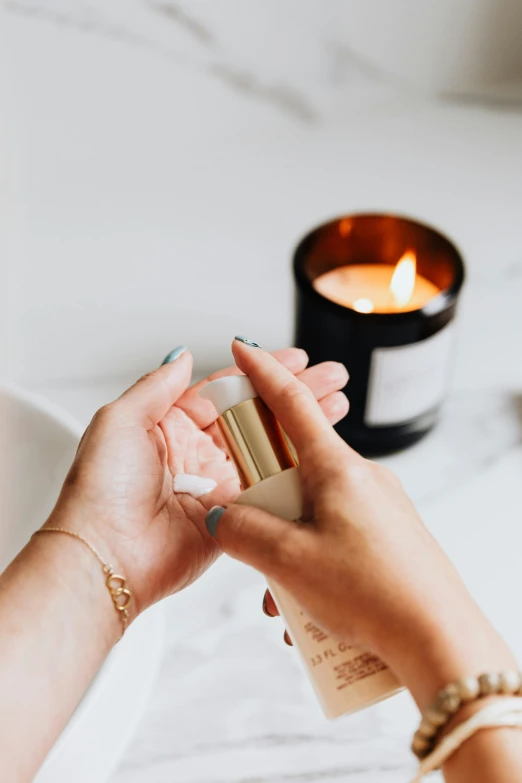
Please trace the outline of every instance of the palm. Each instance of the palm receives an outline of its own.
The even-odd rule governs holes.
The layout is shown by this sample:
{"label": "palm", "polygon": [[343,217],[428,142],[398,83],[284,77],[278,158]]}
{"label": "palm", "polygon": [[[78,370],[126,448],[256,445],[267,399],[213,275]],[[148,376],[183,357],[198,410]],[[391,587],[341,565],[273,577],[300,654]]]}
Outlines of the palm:
{"label": "palm", "polygon": [[[133,445],[126,438],[124,460],[120,462],[122,469],[131,479],[125,489],[125,507],[121,516],[121,530],[128,542],[133,563],[134,578],[144,582],[139,586],[142,600],[147,604],[181,589],[191,583],[207,569],[220,553],[216,543],[205,528],[205,516],[211,505],[228,503],[236,497],[240,489],[236,471],[216,441],[215,424],[203,430],[181,408],[174,406],[154,429],[148,432],[134,431],[132,435]],[[178,494],[173,491],[173,478],[180,473],[188,473],[214,479],[218,484],[214,491],[197,499],[187,494]],[[143,438],[147,438],[147,447],[143,448]],[[113,526],[115,518],[113,507],[112,514]]]}
{"label": "palm", "polygon": [[[215,442],[217,434],[213,424],[205,430],[200,429],[181,408],[173,407],[161,424],[167,448],[166,463],[166,472],[168,484],[166,502],[162,512],[164,519],[164,531],[158,535],[158,544],[165,547],[163,558],[166,578],[165,590],[180,589],[195,580],[218,557],[219,549],[214,539],[208,534],[205,524],[206,512],[215,504],[221,505],[231,502],[241,490],[236,470],[223,451]],[[180,473],[186,473],[214,479],[217,483],[217,488],[207,495],[195,498],[187,494],[178,494],[173,491],[173,477]]]}

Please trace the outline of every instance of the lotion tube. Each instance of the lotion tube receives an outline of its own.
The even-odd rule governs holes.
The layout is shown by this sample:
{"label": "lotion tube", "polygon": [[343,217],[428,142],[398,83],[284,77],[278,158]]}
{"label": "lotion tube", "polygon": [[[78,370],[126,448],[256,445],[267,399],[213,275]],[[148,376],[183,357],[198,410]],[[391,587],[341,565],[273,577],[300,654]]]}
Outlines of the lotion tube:
{"label": "lotion tube", "polygon": [[[260,508],[285,519],[298,521],[302,515],[302,495],[297,457],[292,445],[270,410],[258,396],[247,376],[229,376],[209,383],[200,392],[201,396],[213,402],[218,414],[217,424],[228,454],[235,464],[244,490],[234,502]],[[309,619],[290,594],[270,579],[270,590],[327,718],[335,718],[358,710],[386,698],[401,689],[399,682],[386,666],[374,655],[336,641]]]}

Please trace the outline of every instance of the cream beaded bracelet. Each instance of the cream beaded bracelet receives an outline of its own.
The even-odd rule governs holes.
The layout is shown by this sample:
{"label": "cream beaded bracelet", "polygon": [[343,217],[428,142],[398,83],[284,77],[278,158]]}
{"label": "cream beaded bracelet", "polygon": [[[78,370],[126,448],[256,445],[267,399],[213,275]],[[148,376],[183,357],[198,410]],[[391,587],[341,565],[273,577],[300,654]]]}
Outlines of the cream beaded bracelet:
{"label": "cream beaded bracelet", "polygon": [[36,531],[32,536],[44,533],[62,533],[78,540],[84,544],[93,554],[99,562],[106,577],[105,583],[111,597],[113,604],[121,619],[122,627],[121,639],[124,634],[128,624],[129,615],[128,608],[132,599],[132,593],[127,587],[126,579],[121,575],[115,572],[115,569],[103,559],[97,549],[78,533],[63,528],[55,527],[45,527]]}
{"label": "cream beaded bracelet", "polygon": [[522,728],[522,698],[506,698],[487,705],[457,727],[441,741],[434,751],[421,762],[416,777],[409,783],[420,783],[425,775],[440,768],[444,762],[470,738],[479,730],[489,728]]}
{"label": "cream beaded bracelet", "polygon": [[423,712],[419,728],[414,736],[412,744],[412,751],[421,760],[433,752],[441,733],[451,718],[463,705],[484,697],[497,694],[504,695],[522,695],[522,676],[520,672],[512,671],[504,671],[499,673],[484,673],[477,677],[465,677],[444,687],[437,695],[433,703]]}

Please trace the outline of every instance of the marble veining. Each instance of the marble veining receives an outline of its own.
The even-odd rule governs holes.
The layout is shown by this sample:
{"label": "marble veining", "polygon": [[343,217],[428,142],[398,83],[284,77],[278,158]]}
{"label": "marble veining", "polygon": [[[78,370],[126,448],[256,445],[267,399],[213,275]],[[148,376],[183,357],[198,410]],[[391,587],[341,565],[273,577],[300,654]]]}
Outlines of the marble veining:
{"label": "marble veining", "polygon": [[[117,17],[113,19],[107,13],[107,4],[93,4],[77,0],[73,6],[65,0],[47,0],[43,4],[37,0],[3,0],[1,7],[7,12],[52,24],[65,29],[69,28],[131,46],[172,61],[192,70],[198,71],[220,81],[223,85],[253,100],[264,102],[300,122],[308,123],[317,121],[319,116],[310,99],[295,86],[281,81],[268,81],[245,67],[229,61],[222,53],[215,35],[206,25],[175,3],[149,1],[135,6],[135,27]],[[155,36],[143,34],[140,18],[144,11],[167,20],[189,34],[191,39],[203,48],[208,57],[193,52],[189,55],[181,48],[176,48],[164,34]]]}
{"label": "marble veining", "polygon": [[207,25],[190,14],[177,3],[169,2],[161,2],[153,0],[148,0],[145,5],[155,12],[160,14],[168,20],[183,27],[196,40],[205,46],[212,47],[216,44],[216,38]]}

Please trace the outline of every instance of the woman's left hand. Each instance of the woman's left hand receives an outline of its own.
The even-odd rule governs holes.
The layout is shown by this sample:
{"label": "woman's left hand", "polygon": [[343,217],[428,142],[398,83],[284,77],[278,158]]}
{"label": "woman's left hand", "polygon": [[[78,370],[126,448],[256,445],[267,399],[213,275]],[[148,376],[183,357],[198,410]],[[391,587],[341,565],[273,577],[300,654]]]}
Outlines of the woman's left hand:
{"label": "woman's left hand", "polygon": [[[224,370],[189,388],[192,370],[192,358],[188,349],[177,353],[177,358],[145,376],[119,398],[97,412],[84,435],[56,506],[45,526],[65,527],[80,534],[94,545],[103,557],[124,574],[135,599],[130,608],[132,616],[163,597],[180,590],[198,578],[218,556],[220,549],[205,528],[205,516],[210,506],[227,504],[235,498],[240,490],[237,474],[221,448],[215,425],[215,411],[210,403],[200,398],[198,392],[203,384],[218,377],[240,372],[235,367]],[[341,391],[348,379],[345,367],[331,361],[305,370],[308,358],[303,350],[287,349],[275,353],[276,357],[312,390],[329,420],[334,424],[346,414],[349,404]],[[181,472],[213,478],[218,484],[214,491],[197,499],[173,492],[173,477]]]}

